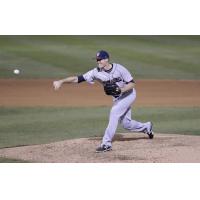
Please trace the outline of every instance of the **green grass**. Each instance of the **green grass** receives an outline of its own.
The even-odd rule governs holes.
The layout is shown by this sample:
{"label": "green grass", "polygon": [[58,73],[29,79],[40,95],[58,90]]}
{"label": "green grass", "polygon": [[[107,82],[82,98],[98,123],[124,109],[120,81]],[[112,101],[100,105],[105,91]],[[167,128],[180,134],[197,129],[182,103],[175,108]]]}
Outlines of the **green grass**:
{"label": "green grass", "polygon": [[22,72],[17,78],[56,78],[63,77],[75,74],[80,74],[87,71],[91,68],[95,67],[96,63],[92,59],[95,55],[96,51],[100,49],[105,49],[109,51],[111,55],[111,61],[120,63],[124,65],[134,74],[137,79],[141,78],[172,79],[199,79],[200,75],[200,36],[0,36],[0,78],[16,78],[12,72],[13,68],[19,68]]}
{"label": "green grass", "polygon": [[[102,136],[106,127],[109,113],[109,107],[77,108],[8,108],[0,107],[0,148],[35,144],[48,143],[73,138],[89,137],[98,136]],[[136,120],[144,122],[150,120],[154,123],[154,128],[155,132],[200,135],[200,107],[192,107],[190,108],[134,108],[132,115]],[[127,131],[119,127],[118,132],[125,132]]]}

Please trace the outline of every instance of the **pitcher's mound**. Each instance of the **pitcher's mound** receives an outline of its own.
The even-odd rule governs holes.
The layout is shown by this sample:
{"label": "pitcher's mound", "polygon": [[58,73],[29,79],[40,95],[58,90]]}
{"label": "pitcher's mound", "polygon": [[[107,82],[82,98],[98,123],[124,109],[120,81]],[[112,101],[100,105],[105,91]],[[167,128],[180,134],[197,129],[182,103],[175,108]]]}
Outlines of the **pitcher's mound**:
{"label": "pitcher's mound", "polygon": [[95,150],[101,142],[101,138],[86,138],[69,140],[47,144],[27,146],[11,148],[0,149],[0,157],[12,158],[26,160],[33,162],[54,162],[59,163],[63,162],[70,163],[92,163],[97,162],[101,163],[108,162],[125,162],[123,163],[131,162],[135,162],[139,163],[144,162],[158,162],[168,162],[173,163],[182,162],[200,162],[200,137],[198,136],[165,134],[155,134],[155,138],[151,141],[146,135],[139,133],[126,133],[122,134],[117,134],[114,139],[113,144],[113,150],[109,152],[99,153],[95,153]]}

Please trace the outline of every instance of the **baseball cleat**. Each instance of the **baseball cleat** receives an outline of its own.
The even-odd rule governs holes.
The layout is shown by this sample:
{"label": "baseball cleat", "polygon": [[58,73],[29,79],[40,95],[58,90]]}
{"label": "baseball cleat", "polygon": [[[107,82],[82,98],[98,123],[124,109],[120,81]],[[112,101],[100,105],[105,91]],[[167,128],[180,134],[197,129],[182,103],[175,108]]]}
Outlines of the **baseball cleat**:
{"label": "baseball cleat", "polygon": [[154,135],[152,128],[153,130],[153,123],[152,122],[148,122],[147,121],[148,125],[144,132],[145,133],[149,136],[149,139],[153,139]]}
{"label": "baseball cleat", "polygon": [[109,151],[113,150],[112,149],[112,147],[111,146],[103,145],[101,146],[96,149],[96,153],[104,152]]}

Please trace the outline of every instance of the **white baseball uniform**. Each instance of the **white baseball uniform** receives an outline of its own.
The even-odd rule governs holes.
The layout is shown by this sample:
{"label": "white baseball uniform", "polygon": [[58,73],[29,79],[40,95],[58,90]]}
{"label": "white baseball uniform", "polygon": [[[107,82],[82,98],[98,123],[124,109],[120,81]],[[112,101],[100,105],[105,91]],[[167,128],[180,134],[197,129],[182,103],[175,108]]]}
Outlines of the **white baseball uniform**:
{"label": "white baseball uniform", "polygon": [[[109,121],[107,128],[106,128],[104,136],[101,145],[106,145],[111,146],[112,144],[111,143],[116,131],[119,121],[125,130],[126,129],[133,132],[144,132],[144,131],[147,127],[147,123],[142,123],[131,119],[131,106],[135,100],[136,96],[136,89],[132,89],[116,97],[113,97],[113,105],[110,112]],[[127,69],[121,65],[116,63],[112,63],[112,67],[110,70],[106,71],[103,69],[101,70],[97,67],[78,77],[79,81],[77,82],[87,81],[88,83],[92,83],[96,80],[103,84],[104,82],[109,81],[114,81],[120,88],[124,87],[124,85],[134,81],[133,77]]]}

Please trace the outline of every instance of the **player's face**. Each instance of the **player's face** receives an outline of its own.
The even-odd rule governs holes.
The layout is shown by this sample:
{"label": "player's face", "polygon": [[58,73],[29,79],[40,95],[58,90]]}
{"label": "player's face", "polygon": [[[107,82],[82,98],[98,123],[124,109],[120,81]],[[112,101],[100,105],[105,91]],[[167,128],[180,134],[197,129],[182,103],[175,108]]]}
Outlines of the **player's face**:
{"label": "player's face", "polygon": [[103,59],[101,60],[97,60],[98,66],[100,68],[101,68],[105,67],[108,63],[108,59]]}

